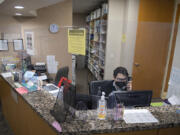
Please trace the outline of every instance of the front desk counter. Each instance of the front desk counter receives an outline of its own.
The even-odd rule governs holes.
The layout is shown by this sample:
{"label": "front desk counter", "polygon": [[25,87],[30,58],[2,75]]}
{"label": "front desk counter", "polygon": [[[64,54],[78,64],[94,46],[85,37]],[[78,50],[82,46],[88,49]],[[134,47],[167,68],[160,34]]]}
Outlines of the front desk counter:
{"label": "front desk counter", "polygon": [[84,120],[76,119],[71,119],[64,122],[60,124],[62,131],[60,132],[51,125],[56,119],[50,114],[50,110],[52,109],[55,102],[55,98],[48,93],[42,90],[33,92],[27,94],[21,95],[16,92],[14,83],[12,82],[10,78],[3,78],[1,75],[0,80],[0,94],[3,113],[9,125],[13,131],[14,135],[54,135],[59,134],[66,135],[68,134],[73,135],[102,134],[107,135],[105,134],[112,135],[180,135],[180,114],[176,113],[177,106],[149,107],[146,108],[159,120],[159,123],[127,124],[123,121],[102,120],[96,120],[94,115],[95,111],[90,110],[86,111],[81,111],[77,112],[78,116],[86,118]]}

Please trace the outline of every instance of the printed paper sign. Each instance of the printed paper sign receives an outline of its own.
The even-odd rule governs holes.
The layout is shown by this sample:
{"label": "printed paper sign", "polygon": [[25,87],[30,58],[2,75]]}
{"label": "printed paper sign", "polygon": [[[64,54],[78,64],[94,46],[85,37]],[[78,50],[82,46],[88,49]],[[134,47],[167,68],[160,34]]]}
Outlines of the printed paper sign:
{"label": "printed paper sign", "polygon": [[86,33],[85,29],[81,29],[83,28],[79,29],[68,29],[68,52],[72,54],[79,55],[85,55],[86,46],[85,45],[86,37]]}

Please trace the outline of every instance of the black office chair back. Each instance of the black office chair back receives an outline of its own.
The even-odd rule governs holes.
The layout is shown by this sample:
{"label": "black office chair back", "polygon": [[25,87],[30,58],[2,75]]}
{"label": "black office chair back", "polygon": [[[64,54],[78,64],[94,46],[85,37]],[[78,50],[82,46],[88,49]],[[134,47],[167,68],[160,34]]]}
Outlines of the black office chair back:
{"label": "black office chair back", "polygon": [[101,92],[104,91],[106,91],[106,88],[107,84],[111,82],[110,80],[103,80],[99,81],[92,81],[90,84],[89,94],[92,95],[97,95],[101,96]]}
{"label": "black office chair back", "polygon": [[69,68],[70,67],[65,66],[67,67],[63,67],[59,69],[56,75],[55,80],[55,85],[58,85],[59,82],[62,77],[64,77],[68,78]]}
{"label": "black office chair back", "polygon": [[[107,87],[107,84],[111,83],[112,79],[111,81],[109,80],[102,80],[100,81],[93,81],[90,83],[90,87],[89,92],[91,100],[91,109],[97,109],[98,103],[99,100],[102,94],[102,91],[106,92],[107,90],[106,85]],[[106,99],[107,101],[107,96]]]}

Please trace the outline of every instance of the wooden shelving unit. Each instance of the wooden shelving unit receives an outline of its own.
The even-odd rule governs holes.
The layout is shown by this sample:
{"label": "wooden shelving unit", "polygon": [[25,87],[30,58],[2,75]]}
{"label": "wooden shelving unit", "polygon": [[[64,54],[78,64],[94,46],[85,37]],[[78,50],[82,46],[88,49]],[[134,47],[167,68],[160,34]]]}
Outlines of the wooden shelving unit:
{"label": "wooden shelving unit", "polygon": [[108,4],[102,4],[102,7],[89,14],[86,19],[87,25],[87,58],[88,58],[87,62],[88,68],[95,77],[98,80],[102,80],[104,77],[105,58],[106,46],[107,24]]}

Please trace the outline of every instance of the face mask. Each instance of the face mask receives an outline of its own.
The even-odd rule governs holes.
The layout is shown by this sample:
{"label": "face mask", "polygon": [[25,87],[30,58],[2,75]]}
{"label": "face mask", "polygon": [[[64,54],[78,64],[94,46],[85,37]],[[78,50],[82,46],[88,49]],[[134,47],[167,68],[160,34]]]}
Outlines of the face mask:
{"label": "face mask", "polygon": [[126,82],[121,82],[118,81],[114,83],[121,89],[125,89],[122,87],[126,87]]}

